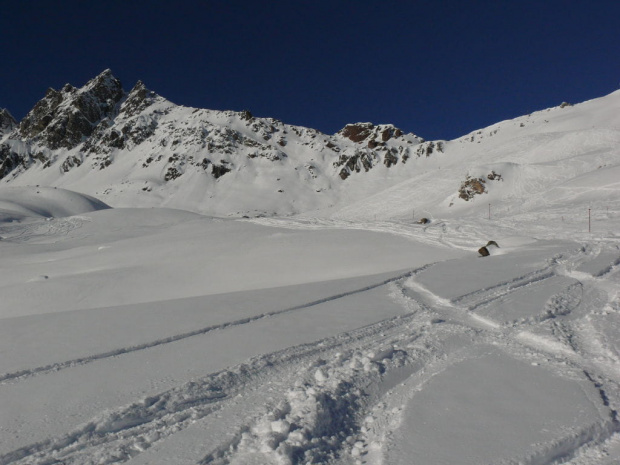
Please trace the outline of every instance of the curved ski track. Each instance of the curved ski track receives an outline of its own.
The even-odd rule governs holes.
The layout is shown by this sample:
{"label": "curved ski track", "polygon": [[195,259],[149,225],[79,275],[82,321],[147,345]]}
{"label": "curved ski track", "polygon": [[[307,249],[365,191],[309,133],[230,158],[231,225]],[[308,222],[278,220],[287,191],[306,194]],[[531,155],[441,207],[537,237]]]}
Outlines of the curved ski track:
{"label": "curved ski track", "polygon": [[142,344],[121,348],[115,350],[42,366],[8,373],[0,374],[0,384],[12,381],[18,381],[33,376],[50,372],[56,372],[63,369],[90,363],[107,358],[120,356],[134,352],[148,349],[192,337],[206,334],[210,332],[250,323],[259,320],[300,310],[370,290],[410,276],[428,267],[424,266],[416,270],[409,271],[401,275],[356,290],[334,295],[314,301],[284,309],[272,311],[249,317],[216,325],[209,326],[192,331],[171,336]]}

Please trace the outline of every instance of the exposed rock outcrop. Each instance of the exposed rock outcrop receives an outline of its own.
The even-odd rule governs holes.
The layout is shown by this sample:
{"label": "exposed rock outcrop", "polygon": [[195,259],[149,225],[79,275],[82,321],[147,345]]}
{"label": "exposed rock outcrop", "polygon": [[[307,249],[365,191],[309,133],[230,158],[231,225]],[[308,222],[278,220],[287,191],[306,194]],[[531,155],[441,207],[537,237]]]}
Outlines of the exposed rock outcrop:
{"label": "exposed rock outcrop", "polygon": [[[391,125],[378,125],[376,126],[371,123],[357,123],[347,125],[337,134],[356,143],[361,143],[365,141],[367,146],[372,149],[373,149],[379,146],[384,146],[386,142],[392,139],[402,138],[404,134],[403,131]],[[423,140],[415,136],[411,135],[420,142]]]}
{"label": "exposed rock outcrop", "polygon": [[464,200],[467,201],[471,200],[474,196],[486,192],[486,188],[485,186],[486,180],[483,178],[472,178],[469,176],[467,176],[467,180],[463,181],[459,189],[459,197]]}
{"label": "exposed rock outcrop", "polygon": [[24,139],[32,139],[43,142],[50,149],[66,148],[70,149],[76,146],[90,136],[101,120],[112,115],[116,109],[118,103],[124,95],[120,81],[113,76],[110,70],[106,70],[98,76],[87,83],[83,88],[79,89],[67,84],[59,91],[50,88],[43,99],[37,103],[19,125],[19,136]]}
{"label": "exposed rock outcrop", "polygon": [[503,181],[502,175],[492,171],[485,177],[479,177],[475,178],[468,175],[465,181],[462,182],[459,191],[459,198],[468,201],[478,195],[488,192],[486,184],[487,180],[494,181]]}
{"label": "exposed rock outcrop", "polygon": [[373,167],[378,159],[378,157],[376,153],[372,151],[356,151],[352,156],[341,155],[338,161],[334,163],[334,167],[342,167],[339,172],[339,176],[343,180],[347,179],[351,173],[355,172],[368,171]]}
{"label": "exposed rock outcrop", "polygon": [[0,139],[7,135],[11,132],[18,126],[17,122],[8,110],[4,109],[0,109]]}
{"label": "exposed rock outcrop", "polygon": [[120,113],[124,113],[128,117],[134,116],[140,113],[156,101],[159,96],[155,92],[148,90],[142,81],[138,81],[129,93],[126,99],[121,106]]}
{"label": "exposed rock outcrop", "polygon": [[370,123],[358,123],[346,125],[341,131],[340,134],[353,142],[358,143],[363,141],[370,137],[373,133],[374,125]]}
{"label": "exposed rock outcrop", "polygon": [[14,151],[9,144],[2,144],[0,147],[0,179],[4,178],[11,172],[17,168],[22,162],[22,158],[19,153]]}

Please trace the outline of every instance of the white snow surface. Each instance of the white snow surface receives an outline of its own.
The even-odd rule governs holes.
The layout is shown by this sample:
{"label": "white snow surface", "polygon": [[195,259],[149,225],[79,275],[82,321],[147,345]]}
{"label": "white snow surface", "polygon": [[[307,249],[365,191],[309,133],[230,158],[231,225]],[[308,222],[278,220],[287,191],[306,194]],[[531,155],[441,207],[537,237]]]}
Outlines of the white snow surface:
{"label": "white snow surface", "polygon": [[67,217],[109,208],[109,206],[94,197],[62,189],[36,186],[36,188],[28,187],[10,187],[2,187],[2,192],[0,196],[0,221],[5,222],[22,220],[28,218],[40,218]]}
{"label": "white snow surface", "polygon": [[[412,178],[381,180],[377,170],[367,173],[368,190],[362,197],[363,173],[349,177],[357,197],[332,192],[334,205],[290,217],[235,219],[204,215],[189,196],[186,206],[175,196],[175,209],[141,203],[146,197],[117,196],[126,208],[111,208],[89,196],[51,187],[0,187],[0,464],[323,464],[356,465],[443,464],[608,465],[620,462],[620,132],[619,91],[606,97],[570,107],[552,109],[495,125],[448,143],[443,154],[411,162],[419,172]],[[456,191],[466,176],[483,177],[495,170],[503,180],[486,180],[488,192],[465,202]],[[480,257],[477,250],[491,240],[498,242],[489,257]],[[412,217],[430,217],[430,223],[418,224]]]}

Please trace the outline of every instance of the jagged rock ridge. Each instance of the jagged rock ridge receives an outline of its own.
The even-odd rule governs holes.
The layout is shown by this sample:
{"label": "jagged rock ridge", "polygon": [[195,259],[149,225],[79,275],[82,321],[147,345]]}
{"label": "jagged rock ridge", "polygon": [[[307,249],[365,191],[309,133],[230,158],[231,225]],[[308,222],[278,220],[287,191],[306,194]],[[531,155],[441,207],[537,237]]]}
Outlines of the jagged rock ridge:
{"label": "jagged rock ridge", "polygon": [[18,136],[25,140],[40,141],[50,149],[73,148],[90,136],[97,125],[103,120],[112,116],[118,103],[124,95],[120,81],[113,76],[109,69],[87,83],[83,88],[77,89],[68,83],[59,91],[50,88],[45,95],[19,124]]}
{"label": "jagged rock ridge", "polygon": [[[3,137],[0,147],[0,178],[5,182],[27,183],[30,178],[49,185],[68,185],[93,195],[117,195],[131,189],[144,193],[158,192],[161,199],[187,190],[216,202],[221,193],[217,183],[225,182],[231,190],[234,184],[255,184],[252,195],[282,194],[293,191],[292,185],[303,186],[294,190],[297,197],[302,190],[304,198],[288,200],[287,213],[323,206],[333,201],[326,195],[322,200],[318,194],[344,188],[339,185],[357,173],[366,173],[374,169],[397,169],[413,157],[427,156],[436,146],[390,125],[352,124],[331,136],[309,128],[287,125],[276,119],[255,117],[249,112],[215,111],[178,106],[149,90],[140,80],[127,94],[109,69],[79,88],[67,84],[60,90],[48,89],[45,95],[18,125],[8,112],[1,114]],[[114,175],[95,175],[104,170],[114,170]],[[177,182],[174,188],[164,186]],[[191,190],[185,183],[195,184]],[[89,178],[90,183],[78,179]]]}
{"label": "jagged rock ridge", "polygon": [[0,140],[4,136],[9,134],[17,126],[17,122],[8,110],[4,109],[0,109]]}
{"label": "jagged rock ridge", "polygon": [[0,184],[55,186],[91,195],[114,207],[164,206],[221,216],[262,216],[298,214],[335,215],[341,218],[410,218],[416,216],[478,214],[492,202],[495,213],[547,203],[547,196],[565,198],[566,186],[579,186],[588,177],[597,177],[597,183],[607,187],[600,192],[614,192],[617,166],[619,92],[574,106],[562,105],[498,123],[451,141],[427,141],[392,126],[367,123],[349,124],[333,135],[267,118],[258,118],[249,111],[215,111],[174,105],[139,82],[127,93],[118,81],[108,69],[79,89],[67,84],[59,91],[51,89],[19,125],[7,110],[0,113]]}

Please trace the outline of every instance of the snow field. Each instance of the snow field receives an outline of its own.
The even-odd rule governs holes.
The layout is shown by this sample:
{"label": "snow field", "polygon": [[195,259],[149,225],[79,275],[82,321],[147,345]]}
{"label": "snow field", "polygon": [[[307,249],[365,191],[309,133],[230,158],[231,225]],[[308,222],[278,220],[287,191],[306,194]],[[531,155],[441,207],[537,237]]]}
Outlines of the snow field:
{"label": "snow field", "polygon": [[[424,226],[402,222],[359,222],[311,219],[223,221],[172,210],[117,209],[60,218],[4,223],[6,294],[29,289],[22,308],[2,306],[0,395],[3,399],[1,464],[66,463],[217,463],[246,464],[343,463],[409,463],[413,456],[417,461],[468,464],[517,461],[525,464],[564,463],[605,463],[602,457],[614,449],[618,430],[617,409],[620,385],[618,346],[618,247],[604,240],[583,246],[567,240],[533,239],[498,222],[485,225],[452,220]],[[78,293],[90,268],[104,264],[122,279],[98,282],[102,292]],[[177,289],[156,289],[147,282],[161,283],[162,270],[192,290],[193,297],[176,297]],[[475,251],[485,235],[498,240],[500,252],[482,260]],[[51,284],[59,291],[51,308],[36,289]],[[116,305],[102,295],[130,291],[134,302]],[[131,257],[141,257],[142,286],[135,289],[135,269],[127,266]],[[69,278],[58,278],[64,266],[75,271]],[[223,247],[231,260],[216,260]],[[99,262],[100,254],[114,251],[113,256]],[[234,243],[242,237],[246,245],[241,251]],[[61,221],[74,227],[48,227]],[[304,263],[303,281],[297,264]]]}
{"label": "snow field", "polygon": [[46,187],[14,187],[2,187],[0,195],[0,222],[15,221],[31,217],[44,217],[48,218],[73,216],[81,214],[111,208],[106,204],[93,197],[62,189]]}
{"label": "snow field", "polygon": [[[618,188],[618,93],[573,107],[555,108],[501,123],[446,143],[444,152],[413,160],[393,178],[384,166],[348,177],[346,192],[326,189],[324,199],[294,191],[304,175],[281,181],[289,196],[278,193],[266,179],[235,191],[225,176],[215,187],[189,183],[152,184],[154,196],[136,195],[130,187],[153,179],[114,179],[137,163],[135,156],[117,160],[98,182],[73,170],[61,182],[92,192],[114,184],[105,198],[116,206],[160,206],[162,201],[196,211],[216,209],[225,216],[263,207],[287,213],[304,210],[304,216],[227,220],[166,208],[110,208],[83,195],[52,188],[0,188],[0,465],[68,464],[296,464],[367,465],[431,464],[612,465],[620,455],[620,200]],[[466,203],[454,197],[465,176],[482,176],[501,169],[503,181],[488,181],[488,192]],[[42,170],[17,177],[24,183],[46,176],[52,185],[59,174]],[[283,169],[265,164],[246,174],[277,176]],[[491,240],[499,242],[490,257],[480,258],[476,250]],[[253,196],[254,206],[243,205],[242,199],[266,188],[275,192]],[[322,154],[315,169],[327,169],[332,161]],[[430,224],[413,224],[413,218],[430,217]],[[588,232],[587,209],[592,210],[592,232]]]}

